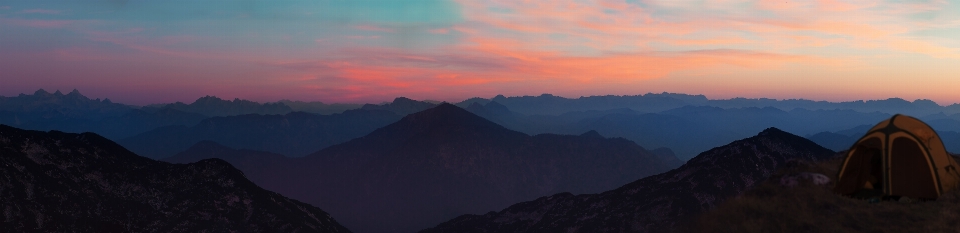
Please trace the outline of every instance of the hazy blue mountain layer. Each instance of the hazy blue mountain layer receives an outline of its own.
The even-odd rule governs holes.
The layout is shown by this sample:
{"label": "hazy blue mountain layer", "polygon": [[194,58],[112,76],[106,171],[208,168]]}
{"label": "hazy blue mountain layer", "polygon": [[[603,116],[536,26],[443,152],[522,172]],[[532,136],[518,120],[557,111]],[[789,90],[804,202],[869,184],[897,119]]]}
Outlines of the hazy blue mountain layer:
{"label": "hazy blue mountain layer", "polygon": [[256,183],[268,189],[324,207],[346,226],[357,232],[413,232],[465,213],[481,213],[505,207],[512,203],[558,192],[593,193],[611,189],[640,178],[661,173],[675,167],[679,162],[667,148],[649,151],[623,138],[605,138],[594,131],[577,136],[548,134],[531,136],[505,128],[451,104],[442,104],[436,107],[409,115],[398,121],[357,139],[327,148],[303,158],[287,158],[274,154],[245,150],[235,150],[207,142],[200,143],[166,161],[189,162],[212,157],[221,158],[235,165]]}

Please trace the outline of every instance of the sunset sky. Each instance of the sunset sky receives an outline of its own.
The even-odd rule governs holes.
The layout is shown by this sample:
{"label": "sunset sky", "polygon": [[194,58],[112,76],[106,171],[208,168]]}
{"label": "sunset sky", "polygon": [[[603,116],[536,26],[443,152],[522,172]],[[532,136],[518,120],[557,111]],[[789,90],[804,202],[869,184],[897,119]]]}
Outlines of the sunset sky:
{"label": "sunset sky", "polygon": [[204,95],[260,101],[295,100],[353,103],[378,103],[402,96],[417,99],[457,101],[472,97],[536,95],[547,93],[571,98],[594,95],[630,95],[665,92],[703,94],[712,99],[739,97],[796,98],[837,101],[898,97],[910,100],[927,98],[946,106],[960,101],[960,3],[947,1],[833,0],[787,1],[693,0],[585,0],[557,1],[485,0],[205,1],[0,1],[0,96],[13,96],[42,88],[51,92],[77,90],[91,98],[109,98],[116,102],[140,105],[176,101],[190,102]]}

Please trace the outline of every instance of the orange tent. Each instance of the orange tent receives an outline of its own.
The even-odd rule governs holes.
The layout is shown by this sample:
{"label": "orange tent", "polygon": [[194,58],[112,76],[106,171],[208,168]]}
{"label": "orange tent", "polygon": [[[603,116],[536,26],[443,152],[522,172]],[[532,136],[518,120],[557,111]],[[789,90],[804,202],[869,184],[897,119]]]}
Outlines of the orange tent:
{"label": "orange tent", "polygon": [[886,196],[897,196],[926,199],[936,199],[944,193],[957,187],[960,180],[960,174],[957,170],[960,166],[946,151],[940,138],[930,126],[913,117],[897,114],[873,127],[851,147],[840,169],[834,191],[840,194],[851,196],[863,192]]}

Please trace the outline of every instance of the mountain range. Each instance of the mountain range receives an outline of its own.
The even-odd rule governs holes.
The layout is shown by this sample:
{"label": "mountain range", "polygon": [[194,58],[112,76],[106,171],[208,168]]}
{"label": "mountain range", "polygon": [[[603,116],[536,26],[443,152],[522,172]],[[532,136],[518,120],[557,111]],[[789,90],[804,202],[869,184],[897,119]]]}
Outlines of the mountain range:
{"label": "mountain range", "polygon": [[0,224],[0,231],[7,232],[326,232],[350,232],[321,209],[260,188],[247,179],[244,174],[223,160],[210,159],[188,164],[170,164],[141,157],[94,133],[75,134],[56,131],[44,132],[23,130],[0,124],[0,197],[0,207],[3,211],[3,220]]}
{"label": "mountain range", "polygon": [[436,107],[408,115],[400,120],[356,139],[324,149],[302,158],[288,158],[272,153],[230,149],[211,142],[202,142],[184,152],[164,160],[174,162],[191,162],[212,157],[221,158],[235,165],[256,183],[266,188],[325,208],[347,227],[358,232],[412,232],[464,213],[482,213],[507,206],[518,201],[559,192],[592,193],[608,190],[637,179],[667,171],[680,163],[668,149],[649,151],[628,140],[620,138],[605,138],[593,130],[578,136],[547,134],[531,136],[505,128],[451,104],[441,104]]}
{"label": "mountain range", "polygon": [[[595,130],[603,135],[614,137],[622,137],[633,141],[646,148],[655,148],[664,147],[672,149],[681,160],[686,160],[699,153],[735,140],[747,137],[766,128],[774,127],[802,135],[807,135],[825,145],[830,145],[833,150],[846,150],[853,142],[845,139],[840,142],[831,139],[821,140],[812,136],[818,133],[825,132],[841,132],[857,139],[876,122],[889,118],[889,114],[877,112],[866,113],[849,110],[817,110],[795,109],[787,111],[772,107],[758,108],[734,108],[728,109],[706,106],[687,106],[655,113],[641,113],[627,108],[570,112],[558,115],[526,115],[515,112],[497,101],[489,101],[483,104],[478,101],[470,104],[466,109],[508,128],[530,134],[552,133],[561,134],[573,134],[590,130]],[[942,135],[950,135],[960,131],[960,120],[947,116],[930,115],[924,118]],[[960,152],[960,140],[953,141],[944,139],[948,149],[956,149]]]}
{"label": "mountain range", "polygon": [[198,99],[194,102],[190,104],[186,104],[181,102],[148,106],[143,108],[147,112],[157,111],[163,109],[173,109],[185,112],[189,112],[201,114],[209,117],[242,115],[251,114],[272,115],[289,113],[295,111],[290,107],[281,102],[273,103],[258,103],[253,101],[237,99],[231,100],[225,100],[212,96],[206,96]]}
{"label": "mountain range", "polygon": [[235,116],[207,118],[195,125],[189,127],[181,125],[162,127],[130,137],[118,140],[118,143],[140,155],[156,159],[168,157],[186,149],[199,142],[207,140],[238,148],[267,151],[297,157],[306,155],[327,147],[362,136],[376,129],[399,120],[402,117],[388,110],[349,110],[339,114],[323,115],[301,112],[294,112],[283,115],[265,115],[251,114]]}
{"label": "mountain range", "polygon": [[[960,150],[960,114],[957,105],[940,106],[926,100],[908,101],[897,99],[835,103],[800,100],[747,99],[709,100],[702,96],[664,93],[633,96],[596,96],[571,99],[549,95],[516,97],[473,98],[454,104],[398,98],[384,104],[346,105],[285,101],[264,104],[238,99],[227,101],[208,95],[191,104],[176,103],[138,107],[85,97],[75,90],[67,94],[38,91],[33,94],[0,98],[0,122],[30,129],[60,129],[73,132],[91,131],[106,134],[27,131],[0,125],[0,142],[4,151],[0,194],[6,220],[0,227],[4,231],[130,231],[194,231],[216,229],[247,229],[254,231],[348,232],[347,227],[358,232],[660,232],[704,228],[677,228],[684,224],[717,223],[718,213],[698,221],[699,216],[752,189],[749,199],[770,188],[756,189],[778,170],[797,161],[824,161],[849,146],[877,121],[888,118],[891,112],[911,112],[935,128],[949,151]],[[182,165],[174,165],[139,157],[128,150]],[[749,202],[734,201],[736,208],[751,208]],[[784,131],[807,135],[808,140]]]}
{"label": "mountain range", "polygon": [[491,212],[481,215],[464,215],[420,232],[424,233],[441,232],[667,232],[675,230],[678,224],[690,221],[700,214],[766,180],[772,173],[792,160],[815,161],[828,159],[834,156],[834,152],[801,137],[773,128],[769,128],[754,136],[703,152],[680,167],[671,171],[637,180],[612,190],[596,194],[582,194],[562,193],[541,197],[534,200],[515,204],[498,212]]}
{"label": "mountain range", "polygon": [[[532,135],[547,133],[558,134],[578,134],[592,130],[606,136],[627,138],[646,148],[670,148],[680,160],[688,160],[700,152],[750,135],[765,128],[774,127],[809,137],[835,150],[845,150],[858,135],[840,138],[833,133],[879,122],[895,113],[911,113],[930,124],[945,138],[960,137],[960,105],[940,106],[926,100],[907,101],[899,99],[841,102],[733,98],[724,100],[711,100],[701,95],[663,93],[631,96],[595,96],[572,99],[550,95],[510,97],[498,96],[490,99],[472,98],[455,104],[509,129]],[[282,101],[271,103],[258,103],[246,100],[224,100],[211,96],[202,97],[193,103],[162,104],[139,107],[88,99],[75,91],[66,95],[39,90],[34,94],[0,98],[0,123],[36,130],[60,130],[70,132],[95,132],[118,142],[139,154],[153,158],[170,156],[200,141],[209,140],[235,148],[267,151],[297,157],[361,136],[409,114],[433,107],[436,103],[400,97],[389,103],[358,105],[330,105],[317,102]],[[290,111],[309,111],[348,115],[349,108],[392,112],[397,115],[389,120],[361,123],[364,118],[335,129],[317,128],[317,124],[326,124],[324,118]],[[944,140],[949,151],[960,151],[960,140]],[[316,119],[290,121],[289,127],[278,127],[287,117]],[[227,124],[198,126],[201,122],[223,122]],[[322,135],[328,131],[337,131],[336,135]],[[339,114],[330,108],[343,109]],[[351,124],[367,125],[354,128]]]}

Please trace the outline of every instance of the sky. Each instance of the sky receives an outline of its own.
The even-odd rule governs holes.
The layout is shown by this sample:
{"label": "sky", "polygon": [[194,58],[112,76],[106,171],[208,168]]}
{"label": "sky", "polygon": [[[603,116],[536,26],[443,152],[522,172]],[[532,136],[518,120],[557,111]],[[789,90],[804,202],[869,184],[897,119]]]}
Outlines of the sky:
{"label": "sky", "polygon": [[188,103],[205,95],[265,102],[286,99],[335,103],[378,103],[400,97],[456,102],[473,97],[540,95],[546,93],[571,98],[596,95],[632,95],[663,92],[703,94],[712,99],[740,97],[842,101],[899,97],[909,100],[930,99],[944,106],[960,101],[960,3],[943,0],[915,1],[871,0],[746,1],[736,0],[574,0],[563,1],[477,0],[163,1],[0,1],[0,96],[13,96],[43,88],[48,91],[77,89],[90,98],[109,98],[115,102],[140,105],[180,101]]}

